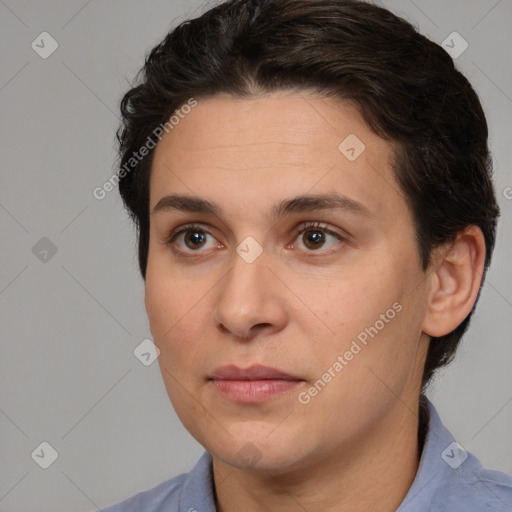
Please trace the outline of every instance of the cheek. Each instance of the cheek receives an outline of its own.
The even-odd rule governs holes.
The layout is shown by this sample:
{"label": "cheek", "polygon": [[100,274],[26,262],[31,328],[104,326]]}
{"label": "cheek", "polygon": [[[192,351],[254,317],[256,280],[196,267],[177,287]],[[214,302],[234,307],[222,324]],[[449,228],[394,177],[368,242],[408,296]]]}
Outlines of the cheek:
{"label": "cheek", "polygon": [[186,317],[188,312],[192,310],[195,303],[199,300],[195,295],[202,295],[197,282],[189,286],[185,283],[182,275],[173,270],[164,257],[155,256],[148,259],[145,287],[145,305],[151,330],[156,342],[163,342],[169,338],[177,327]]}
{"label": "cheek", "polygon": [[[380,293],[373,296],[373,302],[364,309],[365,319],[347,324],[347,335],[344,339],[344,349],[348,350],[348,356],[352,358],[346,367],[345,378],[354,386],[361,389],[366,401],[373,406],[381,399],[401,394],[405,387],[418,378],[417,372],[421,371],[421,330],[423,309],[420,293],[401,293],[398,286],[393,291],[380,289]],[[353,357],[349,352],[358,352]]]}
{"label": "cheek", "polygon": [[352,268],[345,272],[327,277],[323,282],[323,286],[319,286],[313,293],[306,294],[311,305],[322,313],[326,323],[334,333],[355,335],[366,327],[372,325],[379,319],[379,315],[386,312],[398,298],[399,290],[396,282],[383,272],[369,270],[370,265],[365,265],[365,269]]}
{"label": "cheek", "polygon": [[335,410],[343,403],[344,419],[329,416],[328,421],[333,431],[340,428],[339,421],[348,429],[365,418],[369,421],[396,400],[396,395],[400,397],[413,378],[417,363],[418,338],[403,306],[394,303],[396,308],[382,308],[385,320],[381,320],[379,307],[364,311],[368,319],[355,321],[349,317],[327,344],[317,344],[322,350],[315,350],[311,357],[315,362],[316,378],[327,383],[325,387],[312,402],[313,409],[319,417],[327,411]]}
{"label": "cheek", "polygon": [[172,327],[176,313],[176,294],[172,294],[167,284],[167,280],[161,275],[157,276],[148,269],[146,276],[145,295],[145,304],[151,331],[156,343],[161,342],[167,331]]}
{"label": "cheek", "polygon": [[167,269],[159,271],[155,266],[148,266],[148,271],[146,275],[145,302],[150,329],[154,341],[160,350],[159,361],[170,371],[174,373],[181,373],[182,369],[188,365],[188,361],[198,361],[203,357],[201,351],[201,340],[205,340],[206,327],[205,323],[209,312],[213,306],[208,294],[209,286],[196,283],[184,282],[183,277]]}
{"label": "cheek", "polygon": [[[324,321],[324,326],[303,315],[302,329],[307,335],[307,339],[316,339],[315,357],[318,363],[318,368],[330,368],[339,355],[343,356],[347,351],[348,366],[354,367],[349,373],[368,372],[368,366],[391,368],[395,362],[410,360],[414,355],[420,331],[421,304],[413,304],[415,296],[408,291],[412,285],[414,272],[409,273],[403,266],[391,266],[381,259],[359,269],[353,269],[343,275],[338,275],[324,281],[324,285],[314,289],[314,293],[308,295],[310,302]],[[394,269],[403,268],[402,274]]]}

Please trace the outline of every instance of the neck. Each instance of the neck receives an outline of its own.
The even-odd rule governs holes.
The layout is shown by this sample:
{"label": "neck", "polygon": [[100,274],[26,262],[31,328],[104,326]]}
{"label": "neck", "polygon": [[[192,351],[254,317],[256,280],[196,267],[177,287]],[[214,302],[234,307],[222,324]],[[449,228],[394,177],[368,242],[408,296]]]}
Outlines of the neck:
{"label": "neck", "polygon": [[325,512],[352,512],[375,509],[375,503],[379,504],[378,509],[383,512],[395,512],[405,497],[416,475],[425,431],[419,427],[419,402],[410,408],[397,401],[396,405],[384,419],[364,434],[364,438],[354,439],[306,467],[289,472],[275,472],[256,470],[242,470],[225,463],[217,457],[213,457],[213,470],[217,512],[233,512],[241,510],[250,510],[256,512],[302,512],[306,510],[321,510]]}

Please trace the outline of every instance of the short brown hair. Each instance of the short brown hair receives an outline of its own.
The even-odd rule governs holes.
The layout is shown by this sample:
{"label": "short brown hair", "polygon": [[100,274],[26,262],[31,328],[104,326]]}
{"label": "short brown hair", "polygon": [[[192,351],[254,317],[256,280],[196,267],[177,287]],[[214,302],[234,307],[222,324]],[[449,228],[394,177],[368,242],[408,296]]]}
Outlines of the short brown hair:
{"label": "short brown hair", "polygon": [[[455,67],[451,58],[442,48],[422,35],[409,23],[385,9],[364,1],[350,0],[229,0],[216,6],[197,18],[185,21],[175,28],[149,53],[139,76],[139,83],[125,94],[121,102],[122,124],[117,133],[121,168],[169,116],[192,97],[199,98],[225,92],[239,98],[284,89],[313,89],[321,94],[352,102],[357,106],[372,130],[396,146],[395,175],[414,217],[419,254],[424,270],[428,269],[433,248],[452,239],[467,226],[476,225],[482,230],[486,245],[485,271],[489,265],[495,241],[496,224],[499,212],[492,185],[487,123],[478,97],[468,81]],[[137,227],[139,268],[145,280],[149,242],[149,182],[153,150],[119,180],[119,189],[125,205]],[[451,334],[431,339],[423,377],[424,389],[437,368],[450,362],[475,308]]]}

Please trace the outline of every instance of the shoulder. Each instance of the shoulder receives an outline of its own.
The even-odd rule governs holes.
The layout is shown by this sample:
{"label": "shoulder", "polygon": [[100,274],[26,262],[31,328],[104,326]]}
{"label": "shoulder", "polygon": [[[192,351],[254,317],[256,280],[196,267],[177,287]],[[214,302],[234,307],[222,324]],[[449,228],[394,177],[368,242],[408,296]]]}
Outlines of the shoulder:
{"label": "shoulder", "polygon": [[158,512],[164,510],[168,512],[189,511],[197,509],[206,512],[215,512],[213,487],[212,460],[208,452],[204,452],[190,472],[181,474],[163,482],[155,487],[141,492],[115,505],[102,509],[105,512]]}
{"label": "shoulder", "polygon": [[452,469],[439,484],[436,495],[432,497],[432,505],[443,506],[443,510],[447,510],[471,512],[510,512],[512,508],[512,477],[501,472],[484,468],[475,456],[466,452],[461,448],[461,453],[467,454],[466,460],[456,469]]}
{"label": "shoulder", "polygon": [[448,511],[453,512],[512,512],[512,477],[504,473],[484,468],[476,457],[463,448],[443,425],[433,404],[427,400],[429,417],[428,432],[416,477],[398,512]]}
{"label": "shoulder", "polygon": [[455,480],[460,486],[459,497],[464,499],[468,504],[472,504],[474,510],[482,511],[503,512],[512,510],[512,477],[504,473],[490,469],[484,468],[476,457],[469,453],[467,459],[460,467],[461,471],[459,476]]}

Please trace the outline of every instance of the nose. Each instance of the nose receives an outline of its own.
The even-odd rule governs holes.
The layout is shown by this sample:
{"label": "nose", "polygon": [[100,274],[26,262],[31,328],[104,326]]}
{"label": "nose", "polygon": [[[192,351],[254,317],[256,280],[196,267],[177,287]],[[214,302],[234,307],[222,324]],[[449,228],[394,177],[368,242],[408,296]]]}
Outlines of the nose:
{"label": "nose", "polygon": [[219,285],[219,293],[214,310],[214,321],[218,329],[238,340],[250,340],[263,335],[268,335],[278,332],[283,329],[287,322],[288,317],[282,285],[269,268],[266,259],[262,256],[252,263],[248,263],[235,253],[233,266]]}

